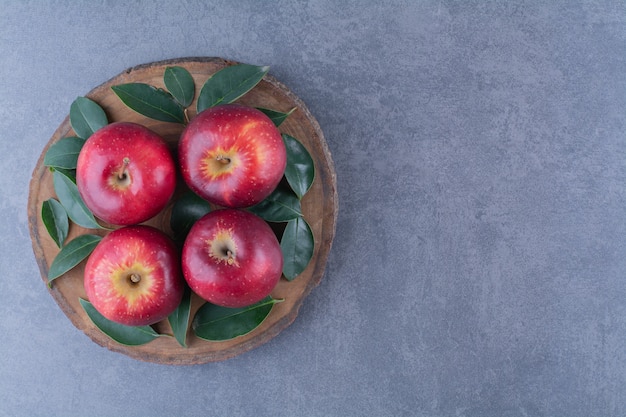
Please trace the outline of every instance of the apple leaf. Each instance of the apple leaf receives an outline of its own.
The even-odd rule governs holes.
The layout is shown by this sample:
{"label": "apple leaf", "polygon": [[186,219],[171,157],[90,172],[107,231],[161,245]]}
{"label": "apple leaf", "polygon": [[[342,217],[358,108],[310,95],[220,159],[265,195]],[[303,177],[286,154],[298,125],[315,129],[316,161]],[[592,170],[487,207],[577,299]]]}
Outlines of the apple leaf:
{"label": "apple leaf", "polygon": [[83,139],[89,138],[95,131],[108,124],[108,119],[102,107],[92,100],[85,97],[79,97],[71,104],[69,116],[70,118],[70,123],[77,136]]}
{"label": "apple leaf", "polygon": [[249,208],[251,212],[270,222],[285,222],[296,218],[302,216],[302,213],[300,201],[296,195],[290,190],[279,186],[278,188],[263,201]]}
{"label": "apple leaf", "polygon": [[193,320],[192,324],[192,328],[194,332],[199,338],[211,341],[221,341],[230,339],[247,334],[259,326],[269,314],[274,304],[281,301],[273,299],[268,296],[264,300],[249,306],[241,308],[228,308],[206,303],[200,307]]}
{"label": "apple leaf", "polygon": [[165,86],[172,95],[184,108],[188,107],[192,103],[195,93],[195,85],[194,80],[190,73],[185,68],[177,66],[172,67],[167,67],[164,74],[164,82]]}
{"label": "apple leaf", "polygon": [[197,113],[219,104],[227,104],[233,102],[245,94],[257,85],[269,70],[269,66],[257,66],[246,64],[238,64],[221,69],[211,76],[204,84],[199,94],[196,106]]}
{"label": "apple leaf", "polygon": [[76,170],[74,169],[69,169],[57,167],[52,167],[50,168],[52,172],[58,172],[63,175],[67,177],[72,183],[76,184]]}
{"label": "apple leaf", "polygon": [[66,137],[61,139],[57,142],[50,146],[44,157],[43,165],[50,167],[66,169],[74,169],[76,168],[78,156],[86,140],[78,137]]}
{"label": "apple leaf", "polygon": [[101,236],[89,234],[84,234],[73,239],[64,246],[54,259],[48,272],[48,284],[51,285],[51,282],[73,268],[90,255],[102,238]]}
{"label": "apple leaf", "polygon": [[275,125],[277,127],[279,127],[282,123],[289,115],[295,111],[296,107],[295,107],[288,112],[286,113],[276,111],[269,109],[258,107],[256,108],[268,116],[272,121]]}
{"label": "apple leaf", "polygon": [[298,140],[291,136],[286,134],[282,134],[283,140],[285,144],[287,152],[287,163],[285,171],[285,176],[289,184],[300,200],[312,186],[315,176],[315,171],[313,159],[307,150]]}
{"label": "apple leaf", "polygon": [[66,210],[69,217],[73,222],[80,226],[87,228],[103,228],[98,223],[91,211],[87,208],[78,191],[76,184],[67,176],[60,172],[55,170],[53,173],[53,182],[55,191],[60,202]]}
{"label": "apple leaf", "polygon": [[170,225],[175,236],[175,240],[184,239],[194,223],[204,215],[208,213],[211,209],[209,203],[191,191],[188,191],[176,200],[172,208],[170,219]]}
{"label": "apple leaf", "polygon": [[189,287],[186,287],[182,300],[178,307],[169,315],[168,320],[172,329],[174,336],[182,347],[187,347],[186,343],[186,339],[191,307],[191,291]]}
{"label": "apple leaf", "polygon": [[67,236],[69,229],[69,222],[67,214],[63,206],[55,199],[51,198],[43,202],[41,213],[42,220],[50,236],[60,249],[61,248]]}
{"label": "apple leaf", "polygon": [[280,244],[284,259],[283,272],[286,279],[290,281],[297,277],[308,265],[313,255],[314,247],[314,238],[310,227],[303,217],[299,217],[288,222],[282,236]]}
{"label": "apple leaf", "polygon": [[184,124],[185,120],[184,109],[174,98],[170,93],[147,84],[141,83],[129,83],[110,87],[114,92],[127,107],[149,118],[161,121]]}
{"label": "apple leaf", "polygon": [[106,335],[115,341],[122,344],[132,346],[142,345],[162,336],[149,326],[128,326],[116,323],[109,320],[100,314],[90,302],[81,298],[79,300],[81,305],[92,322]]}

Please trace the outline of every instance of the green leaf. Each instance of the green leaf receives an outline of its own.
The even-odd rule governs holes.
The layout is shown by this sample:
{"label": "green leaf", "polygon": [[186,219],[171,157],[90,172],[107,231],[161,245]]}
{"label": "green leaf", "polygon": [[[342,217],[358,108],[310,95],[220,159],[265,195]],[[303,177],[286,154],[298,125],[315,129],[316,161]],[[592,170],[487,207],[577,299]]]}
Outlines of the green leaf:
{"label": "green leaf", "polygon": [[287,152],[287,163],[285,171],[285,176],[289,184],[300,200],[312,186],[315,176],[315,169],[313,160],[310,154],[307,150],[298,140],[291,136],[286,134],[282,134],[283,140],[285,144]]}
{"label": "green leaf", "polygon": [[67,169],[63,168],[55,167],[54,168],[50,168],[52,172],[58,172],[67,177],[72,183],[76,184],[76,170],[74,169]]}
{"label": "green leaf", "polygon": [[161,121],[185,124],[184,108],[167,92],[144,83],[129,83],[110,87],[121,100],[126,105],[133,110],[147,117]]}
{"label": "green leaf", "polygon": [[128,326],[116,323],[109,320],[100,314],[90,302],[81,298],[79,300],[81,305],[90,319],[103,333],[119,343],[131,346],[143,345],[155,339],[160,336],[151,326]]}
{"label": "green leaf", "polygon": [[42,220],[50,236],[60,249],[61,248],[67,236],[69,229],[69,223],[67,213],[61,204],[55,199],[51,198],[43,202],[41,212]]}
{"label": "green leaf", "polygon": [[269,66],[255,66],[247,64],[240,64],[232,66],[226,67],[212,75],[205,83],[202,88],[198,97],[197,108],[198,113],[208,108],[221,104],[227,104],[233,102],[245,94],[257,85],[269,70]]}
{"label": "green leaf", "polygon": [[79,193],[76,184],[68,177],[62,173],[55,170],[53,173],[53,182],[55,191],[60,202],[62,204],[71,220],[78,225],[87,228],[102,228],[97,222],[94,216],[86,206]]}
{"label": "green leaf", "polygon": [[78,156],[86,140],[78,137],[66,137],[61,139],[57,142],[50,146],[44,157],[44,165],[55,168],[68,169],[76,169]]}
{"label": "green leaf", "polygon": [[72,104],[70,108],[70,122],[73,129],[80,138],[85,139],[89,138],[94,132],[108,124],[108,119],[103,109],[95,102],[85,97],[78,97]]}
{"label": "green leaf", "polygon": [[189,190],[177,199],[172,208],[172,211],[170,219],[170,225],[175,236],[176,240],[183,239],[187,234],[194,223],[211,210],[208,202]]}
{"label": "green leaf", "polygon": [[191,290],[187,286],[181,302],[175,311],[169,315],[168,320],[172,329],[174,336],[181,346],[186,347],[186,339],[191,307]]}
{"label": "green leaf", "polygon": [[195,85],[194,80],[190,73],[184,67],[173,66],[175,67],[167,67],[164,74],[164,84],[173,97],[184,107],[188,107],[192,103],[195,93]]}
{"label": "green leaf", "polygon": [[48,272],[48,280],[49,286],[53,280],[59,277],[76,266],[83,260],[88,257],[103,237],[97,235],[85,234],[75,238],[65,245],[57,255],[53,261]]}
{"label": "green leaf", "polygon": [[258,204],[249,208],[250,211],[267,221],[272,222],[285,222],[296,218],[302,215],[302,213],[300,201],[296,195],[290,190],[279,186],[277,189],[264,200]]}
{"label": "green leaf", "polygon": [[276,111],[269,109],[258,107],[256,108],[268,116],[272,121],[275,125],[277,127],[279,127],[289,115],[295,111],[296,109],[295,107],[288,112],[286,113]]}
{"label": "green leaf", "polygon": [[197,312],[192,323],[192,328],[196,335],[200,338],[211,341],[219,341],[228,340],[249,333],[261,324],[269,314],[274,304],[280,301],[268,297],[253,305],[241,308],[227,308],[214,305],[210,303],[205,303]]}
{"label": "green leaf", "polygon": [[280,244],[284,259],[283,272],[284,276],[290,281],[297,277],[308,265],[313,255],[314,247],[314,237],[310,227],[303,217],[299,217],[288,222],[281,239]]}

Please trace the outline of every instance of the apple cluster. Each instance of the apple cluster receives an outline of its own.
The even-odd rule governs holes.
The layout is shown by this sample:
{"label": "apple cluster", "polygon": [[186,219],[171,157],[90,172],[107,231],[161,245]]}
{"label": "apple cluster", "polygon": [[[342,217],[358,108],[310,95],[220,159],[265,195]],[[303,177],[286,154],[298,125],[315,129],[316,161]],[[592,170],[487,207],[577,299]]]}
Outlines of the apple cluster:
{"label": "apple cluster", "polygon": [[[262,201],[276,189],[284,173],[287,159],[285,146],[280,133],[271,119],[258,109],[237,104],[224,104],[208,108],[197,114],[182,131],[175,159],[163,138],[144,126],[128,122],[115,122],[100,128],[87,139],[79,154],[76,167],[76,187],[85,204],[95,216],[114,227],[96,246],[86,263],[84,281],[86,294],[96,310],[109,320],[131,326],[149,325],[166,318],[180,304],[186,284],[200,297],[213,304],[225,307],[243,307],[256,303],[269,295],[280,279],[283,267],[283,257],[279,242],[269,225],[261,218],[245,209]],[[164,231],[142,224],[164,210],[174,195],[179,171],[188,189],[217,207],[194,223],[186,237],[181,251]]]}

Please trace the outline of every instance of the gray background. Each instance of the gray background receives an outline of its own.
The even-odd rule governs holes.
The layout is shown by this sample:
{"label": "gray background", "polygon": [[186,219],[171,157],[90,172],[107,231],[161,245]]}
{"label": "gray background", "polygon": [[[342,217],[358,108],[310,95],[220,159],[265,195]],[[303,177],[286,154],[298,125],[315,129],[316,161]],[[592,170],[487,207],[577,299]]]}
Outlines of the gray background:
{"label": "gray background", "polygon": [[[529,1],[525,2],[373,1],[143,1],[0,1],[0,152],[4,175],[0,176],[0,336],[0,416],[142,416],[151,415],[288,416],[626,416],[626,48],[626,7],[622,1]],[[45,289],[32,253],[26,213],[29,180],[39,154],[77,97],[133,65],[184,56],[216,56],[271,67],[270,72],[303,99],[322,126],[336,165],[340,206],[336,237],[323,281],[307,299],[296,322],[271,342],[230,361],[191,367],[172,367],[139,362],[99,347],[70,323]]]}

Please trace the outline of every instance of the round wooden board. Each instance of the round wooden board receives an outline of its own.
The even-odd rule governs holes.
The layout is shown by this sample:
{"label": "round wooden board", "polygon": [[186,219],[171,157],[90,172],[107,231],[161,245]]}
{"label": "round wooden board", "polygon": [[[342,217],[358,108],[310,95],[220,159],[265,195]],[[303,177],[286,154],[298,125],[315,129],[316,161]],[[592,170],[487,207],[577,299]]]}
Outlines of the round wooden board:
{"label": "round wooden board", "polygon": [[[79,298],[86,298],[83,283],[84,262],[54,281],[50,293],[73,324],[100,345],[139,360],[164,364],[187,365],[224,360],[248,351],[270,340],[293,322],[304,299],[321,280],[334,235],[338,209],[336,177],[331,156],[320,127],[303,102],[285,86],[268,74],[258,85],[238,101],[243,104],[285,112],[297,108],[280,127],[280,131],[296,138],[307,148],[315,163],[316,175],[313,185],[302,201],[303,215],[310,225],[315,239],[313,258],[304,272],[292,281],[288,281],[283,277],[271,295],[284,301],[275,305],[266,320],[252,332],[228,341],[210,342],[197,338],[192,331],[188,332],[186,348],[180,346],[174,338],[162,337],[142,346],[126,346],[115,342],[94,326],[80,305]],[[160,134],[174,150],[183,126],[179,124],[162,122],[149,119],[127,108],[111,90],[111,86],[125,83],[140,82],[163,88],[163,73],[168,66],[182,66],[192,74],[196,85],[196,98],[205,81],[216,71],[237,63],[219,58],[183,58],[146,64],[131,68],[92,90],[86,96],[95,101],[105,110],[110,121],[128,121],[142,124]],[[34,170],[30,184],[28,207],[29,224],[34,253],[46,288],[48,270],[59,249],[49,236],[40,216],[42,202],[55,196],[51,173],[43,164],[44,155],[50,146],[62,138],[74,135],[68,116],[57,129],[43,150]],[[169,224],[171,204],[164,211],[146,223],[157,227],[171,235]],[[88,230],[72,224],[67,241],[85,233],[98,233],[104,235],[105,231]],[[192,300],[192,316],[204,302],[194,294]],[[153,326],[160,332],[165,333],[171,331],[166,320]],[[195,101],[189,108],[191,118],[195,107]],[[178,192],[185,188],[180,184]]]}

